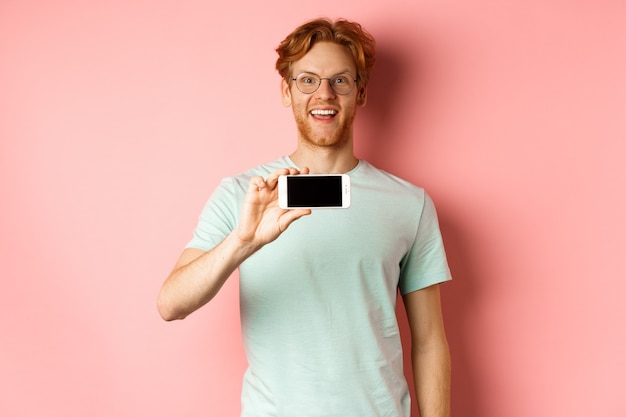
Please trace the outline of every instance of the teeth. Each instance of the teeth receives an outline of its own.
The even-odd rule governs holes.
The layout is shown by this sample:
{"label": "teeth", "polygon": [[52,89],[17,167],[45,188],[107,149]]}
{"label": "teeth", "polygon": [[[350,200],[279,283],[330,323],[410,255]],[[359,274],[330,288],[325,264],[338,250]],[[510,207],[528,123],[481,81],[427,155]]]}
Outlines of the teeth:
{"label": "teeth", "polygon": [[313,110],[312,109],[311,114],[316,115],[335,115],[337,111],[333,110]]}

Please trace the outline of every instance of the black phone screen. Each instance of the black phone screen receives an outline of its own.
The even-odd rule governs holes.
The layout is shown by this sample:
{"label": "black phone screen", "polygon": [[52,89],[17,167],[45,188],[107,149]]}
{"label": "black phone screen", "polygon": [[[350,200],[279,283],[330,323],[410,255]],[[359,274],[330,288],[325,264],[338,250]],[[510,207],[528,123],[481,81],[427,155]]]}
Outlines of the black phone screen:
{"label": "black phone screen", "polygon": [[340,175],[330,176],[314,176],[301,175],[297,176],[291,176],[287,178],[287,189],[288,187],[287,202],[289,207],[342,207],[342,179]]}

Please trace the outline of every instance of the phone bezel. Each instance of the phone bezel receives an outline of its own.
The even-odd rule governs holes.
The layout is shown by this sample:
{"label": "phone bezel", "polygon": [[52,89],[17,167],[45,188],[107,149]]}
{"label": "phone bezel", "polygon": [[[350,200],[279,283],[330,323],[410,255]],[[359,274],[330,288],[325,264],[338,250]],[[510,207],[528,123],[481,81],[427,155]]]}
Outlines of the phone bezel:
{"label": "phone bezel", "polygon": [[[351,204],[351,187],[350,176],[347,174],[301,174],[297,175],[281,175],[278,179],[278,193],[279,207],[285,209],[332,209],[349,208]],[[312,177],[310,176],[327,177],[341,177],[341,190],[342,206],[324,206],[302,207],[292,207],[288,205],[288,183],[287,178],[292,177]]]}

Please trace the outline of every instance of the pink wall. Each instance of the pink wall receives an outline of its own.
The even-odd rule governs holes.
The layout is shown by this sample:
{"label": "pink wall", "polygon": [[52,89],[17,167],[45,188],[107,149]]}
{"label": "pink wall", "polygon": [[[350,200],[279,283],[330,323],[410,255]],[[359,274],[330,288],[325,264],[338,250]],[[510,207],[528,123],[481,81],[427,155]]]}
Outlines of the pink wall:
{"label": "pink wall", "polygon": [[[294,26],[315,15],[291,1],[259,2],[250,0],[229,2],[120,0],[104,1],[2,1],[0,8],[0,417],[237,416],[244,361],[239,334],[236,279],[231,280],[213,303],[183,322],[162,323],[155,309],[156,291],[189,237],[203,203],[220,178],[292,151],[295,131],[290,114],[280,103],[273,48]],[[426,187],[437,203],[455,281],[444,286],[445,314],[454,363],[453,408],[455,417],[626,416],[622,382],[626,369],[624,245],[626,122],[626,3],[615,0],[443,1],[439,0],[368,2],[352,0],[315,8],[318,14],[359,20],[378,38],[380,54],[367,108],[362,111],[357,129],[358,153],[379,166]]]}

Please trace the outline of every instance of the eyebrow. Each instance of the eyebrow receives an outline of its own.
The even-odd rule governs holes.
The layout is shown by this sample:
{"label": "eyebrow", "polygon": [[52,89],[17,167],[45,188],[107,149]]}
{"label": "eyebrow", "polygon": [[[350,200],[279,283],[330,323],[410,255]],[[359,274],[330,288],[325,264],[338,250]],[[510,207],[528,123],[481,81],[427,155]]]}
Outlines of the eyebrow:
{"label": "eyebrow", "polygon": [[[356,78],[349,69],[345,69],[345,70],[335,73],[330,77],[336,76],[342,74],[347,74]],[[315,72],[311,71],[305,71],[298,72],[295,76],[302,74],[310,74],[315,75],[321,78],[322,78],[320,75]]]}

